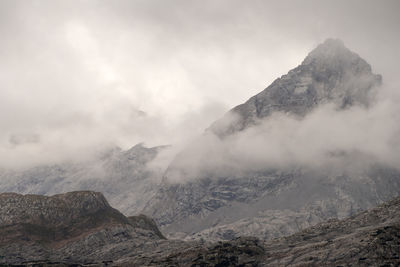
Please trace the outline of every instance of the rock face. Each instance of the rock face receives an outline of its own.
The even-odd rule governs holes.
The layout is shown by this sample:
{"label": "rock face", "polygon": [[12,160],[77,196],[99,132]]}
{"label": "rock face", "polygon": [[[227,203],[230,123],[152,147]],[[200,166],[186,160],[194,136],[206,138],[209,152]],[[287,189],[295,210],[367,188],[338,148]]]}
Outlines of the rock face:
{"label": "rock face", "polygon": [[335,219],[322,223],[290,236],[266,242],[253,237],[242,237],[229,241],[210,244],[202,244],[196,243],[187,248],[182,248],[178,251],[158,253],[149,253],[140,257],[134,257],[121,260],[115,265],[130,266],[361,266],[397,266],[400,262],[400,197],[371,210],[360,213],[350,218],[339,221]]}
{"label": "rock face", "polygon": [[129,215],[138,214],[145,204],[154,194],[158,188],[159,180],[156,178],[161,176],[160,170],[152,169],[147,168],[147,164],[156,157],[159,152],[166,147],[163,146],[150,148],[145,147],[141,144],[139,144],[126,151],[117,148],[111,149],[92,159],[85,162],[77,163],[67,163],[55,165],[51,165],[39,166],[25,170],[19,171],[0,171],[0,192],[15,192],[23,194],[37,194],[50,195],[79,190],[89,190],[101,192],[105,195],[112,205],[116,207],[124,213]]}
{"label": "rock face", "polygon": [[156,242],[165,239],[151,219],[144,216],[130,217],[128,218],[110,206],[102,194],[89,191],[79,191],[56,195],[52,197],[36,195],[22,195],[14,193],[0,193],[0,263],[18,263],[30,261],[100,262],[104,260],[116,259],[125,253],[127,247],[135,248],[143,245],[148,242]]}
{"label": "rock face", "polygon": [[[164,184],[146,206],[144,213],[155,219],[165,233],[170,236],[192,239],[228,240],[245,235],[257,236],[264,239],[269,239],[291,234],[330,218],[343,218],[361,210],[371,208],[384,201],[400,195],[400,172],[392,168],[373,163],[365,169],[355,171],[338,168],[308,168],[301,166],[282,168],[267,168],[226,175],[210,169],[193,178],[189,177],[191,172],[186,170],[186,159],[197,152],[196,144],[188,146],[170,165],[164,176]],[[346,48],[340,40],[329,39],[311,52],[299,66],[275,81],[263,91],[252,97],[245,103],[234,108],[224,117],[212,124],[204,136],[215,135],[217,140],[224,140],[258,124],[262,119],[267,118],[274,112],[280,112],[301,118],[305,117],[318,106],[329,103],[339,110],[349,109],[356,106],[366,109],[374,103],[374,93],[381,82],[381,76],[372,73],[370,65],[360,57]],[[343,160],[356,163],[359,156],[362,163],[364,155],[335,155]],[[172,178],[177,173],[182,174],[187,182],[175,182]],[[214,153],[210,145],[211,149],[203,155]]]}
{"label": "rock face", "polygon": [[162,239],[166,239],[160,231],[157,226],[154,220],[144,215],[140,215],[136,216],[129,216],[128,218],[129,224],[137,228],[148,230],[154,232],[158,237]]}

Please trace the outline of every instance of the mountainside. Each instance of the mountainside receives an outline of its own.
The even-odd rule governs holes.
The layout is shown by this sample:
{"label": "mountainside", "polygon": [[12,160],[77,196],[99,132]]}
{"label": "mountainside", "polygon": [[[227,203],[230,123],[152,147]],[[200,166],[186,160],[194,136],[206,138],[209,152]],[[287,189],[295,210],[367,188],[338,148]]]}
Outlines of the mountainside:
{"label": "mountainside", "polygon": [[161,175],[160,170],[151,169],[147,168],[147,164],[156,157],[159,152],[165,147],[160,147],[146,148],[141,144],[139,144],[126,151],[117,148],[109,150],[95,158],[86,162],[39,166],[25,170],[19,171],[8,170],[6,171],[0,171],[0,192],[14,192],[24,194],[39,194],[50,195],[79,190],[89,190],[101,192],[109,199],[111,204],[126,214],[135,214],[139,213],[146,203],[154,194],[158,188],[159,180],[157,180]]}
{"label": "mountainside", "polygon": [[400,197],[372,209],[343,220],[332,219],[290,236],[270,241],[261,240],[257,237],[242,237],[229,241],[212,243],[203,241],[187,242],[176,240],[166,240],[161,236],[153,221],[143,215],[128,218],[109,206],[104,197],[99,193],[86,191],[63,194],[50,197],[35,195],[21,195],[13,193],[0,194],[1,209],[0,234],[0,264],[24,266],[242,266],[276,266],[314,266],[363,265],[396,266],[400,263]]}
{"label": "mountainside", "polygon": [[165,240],[152,219],[142,216],[126,217],[110,206],[102,194],[89,191],[78,191],[53,196],[27,195],[22,195],[14,193],[6,193],[0,194],[0,263],[18,263],[30,261],[41,261],[88,262],[98,262],[115,259],[129,252],[127,248],[132,249],[142,247],[147,243]]}
{"label": "mountainside", "polygon": [[191,239],[221,240],[228,240],[245,235],[257,236],[264,239],[270,239],[291,234],[323,221],[329,218],[344,218],[362,210],[371,208],[384,201],[399,195],[400,185],[400,175],[396,170],[376,168],[356,177],[348,174],[326,174],[305,172],[275,173],[253,177],[233,178],[203,179],[183,184],[174,184],[160,190],[151,204],[148,214],[154,217],[164,232],[171,237]]}
{"label": "mountainside", "polygon": [[[251,235],[269,239],[293,233],[330,218],[343,218],[361,210],[367,209],[399,195],[400,189],[400,171],[369,159],[369,156],[353,150],[349,153],[340,151],[328,151],[324,156],[329,157],[334,163],[340,161],[346,164],[329,165],[324,167],[299,165],[280,167],[262,166],[257,169],[238,170],[234,168],[242,163],[228,165],[222,172],[224,160],[228,159],[233,155],[228,153],[231,145],[237,145],[232,142],[218,151],[218,145],[229,140],[249,129],[253,129],[276,112],[297,118],[299,123],[321,105],[330,104],[339,112],[355,108],[367,109],[374,104],[375,91],[381,83],[381,76],[372,73],[370,64],[345,47],[341,41],[329,39],[311,52],[300,65],[274,82],[262,92],[251,98],[247,102],[232,109],[226,116],[212,124],[203,137],[183,150],[170,165],[164,176],[163,184],[158,192],[146,206],[144,212],[155,219],[167,235],[183,238],[194,239],[228,240],[245,235]],[[241,138],[241,144],[245,146],[249,139]],[[261,128],[257,131],[262,135],[265,128]],[[188,161],[194,155],[196,160]],[[259,149],[269,150],[268,146]]]}
{"label": "mountainside", "polygon": [[114,265],[119,266],[396,266],[400,264],[400,197],[371,210],[360,213],[353,217],[342,220],[333,219],[302,231],[290,236],[266,242],[254,237],[241,237],[230,241],[207,244],[194,243],[191,247],[170,251],[152,252],[136,257],[123,259]]}

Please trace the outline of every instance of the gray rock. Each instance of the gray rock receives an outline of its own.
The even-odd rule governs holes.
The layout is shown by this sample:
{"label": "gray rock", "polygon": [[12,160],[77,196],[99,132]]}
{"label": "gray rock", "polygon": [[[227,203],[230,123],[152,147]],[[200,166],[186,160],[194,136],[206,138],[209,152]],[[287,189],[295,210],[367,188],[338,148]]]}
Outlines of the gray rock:
{"label": "gray rock", "polygon": [[346,48],[341,40],[334,39],[328,39],[310,53],[299,66],[277,79],[263,91],[252,97],[246,102],[233,108],[227,115],[213,123],[208,130],[222,137],[244,129],[257,123],[258,120],[266,117],[277,111],[289,113],[303,117],[318,105],[329,102],[335,103],[338,108],[344,108],[355,105],[370,106],[373,96],[373,89],[381,84],[383,77],[372,73],[370,65],[355,53]]}
{"label": "gray rock", "polygon": [[115,263],[115,266],[399,266],[400,259],[400,197],[371,210],[357,214],[353,217],[342,220],[333,219],[302,231],[290,236],[266,242],[254,237],[242,237],[229,241],[207,244],[193,243],[189,248],[182,248],[178,251],[148,254],[141,257],[135,257],[123,259]]}
{"label": "gray rock", "polygon": [[[397,266],[400,262],[400,197],[370,210],[360,213],[350,218],[342,220],[333,219],[304,230],[290,236],[269,241],[263,241],[256,237],[241,237],[228,241],[211,243],[202,241],[188,242],[161,239],[151,231],[145,230],[153,226],[145,224],[142,229],[122,221],[107,226],[103,225],[94,229],[89,227],[79,228],[86,233],[75,236],[65,235],[63,241],[53,239],[48,243],[16,240],[0,244],[0,264],[7,266],[69,266],[361,266]],[[71,227],[84,216],[98,209],[110,209],[101,195],[91,192],[74,192],[65,197],[57,196],[53,199],[37,196],[26,196],[24,201],[14,194],[8,194],[1,197],[11,199],[18,197],[17,202],[20,209],[27,203],[41,206],[42,211],[49,207],[48,213],[54,209],[50,203],[61,199],[68,204],[82,201],[87,204],[79,204],[71,210],[74,215],[86,211],[64,226]],[[140,222],[133,220],[140,225],[150,219],[147,218]],[[4,225],[0,225],[1,234],[4,234]],[[9,203],[9,214],[14,213]],[[114,222],[120,220],[113,218]]]}

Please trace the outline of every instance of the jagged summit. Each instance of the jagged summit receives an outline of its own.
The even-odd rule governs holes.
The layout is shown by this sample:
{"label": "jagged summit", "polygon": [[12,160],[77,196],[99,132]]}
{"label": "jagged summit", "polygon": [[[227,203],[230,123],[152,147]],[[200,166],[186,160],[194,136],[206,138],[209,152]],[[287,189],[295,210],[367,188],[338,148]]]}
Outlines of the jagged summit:
{"label": "jagged summit", "polygon": [[271,85],[258,94],[252,97],[246,102],[232,109],[221,119],[217,121],[208,129],[219,136],[224,136],[244,129],[251,125],[256,124],[258,120],[268,116],[274,112],[283,112],[298,116],[304,116],[318,105],[326,103],[333,103],[339,108],[346,108],[353,105],[370,106],[373,97],[372,89],[381,84],[381,76],[372,73],[371,66],[357,54],[346,48],[341,40],[335,39],[329,39],[312,50],[300,65],[274,81]]}
{"label": "jagged summit", "polygon": [[309,60],[316,59],[327,59],[338,58],[346,60],[350,58],[350,57],[357,56],[357,54],[356,54],[351,51],[346,47],[345,46],[342,40],[329,38],[330,39],[326,39],[323,43],[319,44],[316,48],[311,51],[303,62],[302,64],[308,64]]}
{"label": "jagged summit", "polygon": [[[340,39],[327,39],[326,41],[319,45],[313,50],[310,52],[301,65],[307,65],[314,68],[313,69],[314,72],[321,72],[328,71],[335,72],[342,75],[348,72],[347,74],[359,75],[360,74],[372,74],[371,66],[363,59],[357,54],[348,49]],[[378,77],[375,77],[378,81],[382,78],[378,74]]]}

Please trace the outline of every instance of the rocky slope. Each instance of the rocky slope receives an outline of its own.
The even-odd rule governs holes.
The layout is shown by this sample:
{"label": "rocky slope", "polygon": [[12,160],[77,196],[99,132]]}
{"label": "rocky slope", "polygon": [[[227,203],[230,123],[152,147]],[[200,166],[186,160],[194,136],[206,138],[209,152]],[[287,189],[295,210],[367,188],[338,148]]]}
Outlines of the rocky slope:
{"label": "rocky slope", "polygon": [[17,264],[24,262],[43,261],[60,261],[68,263],[80,262],[81,263],[106,261],[116,259],[136,249],[142,248],[149,244],[159,242],[165,239],[162,235],[153,221],[145,216],[126,217],[110,206],[102,194],[89,191],[79,191],[56,195],[50,197],[38,195],[22,195],[14,193],[6,193],[0,194],[0,263]]}
{"label": "rocky slope", "polygon": [[[374,103],[374,94],[381,81],[381,76],[372,73],[371,66],[359,56],[345,47],[341,41],[329,39],[311,52],[299,66],[276,80],[268,87],[245,103],[234,108],[224,117],[213,124],[206,132],[200,144],[194,143],[181,152],[170,165],[165,174],[162,187],[146,206],[144,213],[156,219],[164,232],[171,236],[192,239],[230,239],[244,235],[252,235],[267,239],[290,234],[330,218],[343,218],[361,210],[367,209],[399,195],[400,189],[400,172],[395,169],[370,161],[367,166],[359,169],[330,166],[323,168],[306,166],[268,167],[245,171],[229,172],[229,167],[225,173],[216,168],[205,168],[201,171],[193,172],[192,168],[202,169],[201,163],[209,164],[208,158],[215,160],[222,158],[230,158],[230,154],[219,154],[219,157],[212,157],[215,152],[215,145],[206,146],[210,140],[222,140],[221,142],[256,126],[275,112],[282,112],[301,119],[322,105],[329,103],[338,111],[359,107],[366,109]],[[332,158],[348,163],[353,166],[362,163],[367,156],[354,151],[350,154],[333,151],[328,151]],[[197,155],[194,166],[188,159]],[[205,159],[198,157],[199,151],[204,155]],[[217,138],[208,138],[213,134]]]}
{"label": "rocky slope", "polygon": [[231,241],[221,242],[205,245],[197,242],[188,248],[182,248],[178,251],[158,253],[150,253],[136,257],[121,260],[114,265],[119,266],[398,266],[400,262],[400,197],[370,210],[340,221],[335,219],[322,223],[290,236],[266,242],[253,237],[241,237]]}
{"label": "rocky slope", "polygon": [[34,195],[0,194],[2,210],[0,229],[0,265],[11,266],[225,266],[385,266],[396,266],[400,264],[400,198],[394,199],[373,209],[359,213],[352,217],[342,220],[332,219],[289,236],[265,242],[256,237],[241,237],[228,241],[211,243],[202,241],[185,242],[177,240],[166,240],[162,238],[152,220],[143,216],[127,218],[109,206],[101,194],[93,192],[71,192],[71,193],[47,197]]}
{"label": "rocky slope", "polygon": [[89,190],[101,192],[105,195],[112,205],[128,215],[138,214],[145,204],[154,194],[158,188],[159,180],[161,170],[147,168],[147,164],[156,157],[159,152],[166,147],[164,146],[149,148],[139,144],[126,151],[116,148],[107,150],[96,157],[87,161],[78,163],[67,163],[55,165],[49,165],[39,166],[24,170],[0,170],[0,192],[14,192],[24,194],[37,194],[50,195],[79,190]]}

